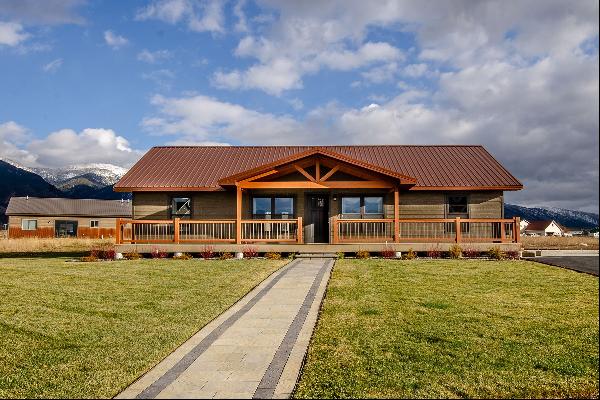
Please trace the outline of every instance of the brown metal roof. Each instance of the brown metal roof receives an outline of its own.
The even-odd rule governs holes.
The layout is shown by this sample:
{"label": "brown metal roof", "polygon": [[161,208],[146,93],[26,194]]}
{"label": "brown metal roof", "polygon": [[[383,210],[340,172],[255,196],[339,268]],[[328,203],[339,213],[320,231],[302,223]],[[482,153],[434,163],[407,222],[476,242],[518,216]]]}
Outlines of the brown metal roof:
{"label": "brown metal roof", "polygon": [[553,221],[562,231],[566,230],[566,228],[557,222],[552,220],[537,220],[535,221],[530,221],[524,230],[527,231],[544,231]]}
{"label": "brown metal roof", "polygon": [[148,151],[115,186],[117,191],[186,189],[195,190],[220,190],[219,180],[284,159],[315,149],[322,149],[326,152],[338,154],[346,159],[417,179],[414,190],[451,189],[492,189],[517,190],[522,188],[522,183],[513,176],[482,146],[458,146],[452,145],[434,146],[384,145],[371,146],[189,146],[155,147]]}
{"label": "brown metal roof", "polygon": [[130,218],[132,215],[132,207],[129,201],[114,200],[80,199],[52,198],[17,197],[11,197],[6,210],[6,215],[32,215],[55,216],[78,216],[101,217],[117,217]]}

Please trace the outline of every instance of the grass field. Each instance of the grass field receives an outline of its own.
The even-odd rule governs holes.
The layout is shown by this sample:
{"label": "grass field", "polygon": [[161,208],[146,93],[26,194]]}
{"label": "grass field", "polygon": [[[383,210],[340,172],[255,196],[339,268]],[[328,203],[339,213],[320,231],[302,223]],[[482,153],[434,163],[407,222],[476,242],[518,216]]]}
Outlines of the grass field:
{"label": "grass field", "polygon": [[27,397],[43,398],[52,397],[75,398],[112,397],[168,354],[208,322],[221,313],[286,261],[251,260],[201,261],[150,260],[88,263],[68,263],[62,258],[11,259],[5,258],[0,261],[0,398]]}
{"label": "grass field", "polygon": [[336,263],[321,314],[295,394],[297,398],[341,397],[434,398],[442,397],[479,398],[598,397],[598,278],[566,270],[523,261],[500,261],[452,260],[427,261],[341,260]]}
{"label": "grass field", "polygon": [[0,255],[10,253],[54,253],[58,252],[67,253],[78,253],[89,252],[92,248],[101,246],[114,245],[114,240],[110,239],[89,239],[67,238],[23,238],[21,239],[4,239],[0,240]]}
{"label": "grass field", "polygon": [[531,237],[527,236],[521,238],[524,249],[548,249],[589,250],[599,250],[599,239],[591,237],[576,236],[572,237],[555,237],[551,236],[541,237]]}

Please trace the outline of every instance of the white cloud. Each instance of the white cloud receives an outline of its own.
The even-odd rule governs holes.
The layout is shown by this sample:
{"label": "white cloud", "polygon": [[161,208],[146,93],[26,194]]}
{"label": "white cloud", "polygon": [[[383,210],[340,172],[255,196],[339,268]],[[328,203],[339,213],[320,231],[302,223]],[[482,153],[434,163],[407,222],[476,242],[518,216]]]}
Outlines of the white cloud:
{"label": "white cloud", "polygon": [[237,18],[237,22],[235,26],[235,30],[239,32],[248,32],[249,28],[247,19],[243,9],[246,3],[246,0],[238,0],[233,8],[233,15]]}
{"label": "white cloud", "polygon": [[123,137],[117,135],[112,129],[99,129],[87,128],[78,133],[70,129],[64,129],[50,133],[46,138],[34,140],[27,146],[27,150],[36,156],[36,164],[43,166],[54,167],[85,163],[109,163],[122,166],[129,166],[143,154],[131,148],[129,142]]}
{"label": "white cloud", "polygon": [[129,42],[126,38],[117,34],[116,34],[110,30],[108,30],[104,32],[104,38],[107,45],[114,49],[118,49],[128,44]]}
{"label": "white cloud", "polygon": [[331,50],[305,57],[301,60],[296,60],[283,54],[277,57],[277,51],[271,47],[271,43],[264,41],[258,42],[248,36],[240,42],[236,50],[236,55],[243,56],[253,54],[268,61],[262,63],[258,63],[250,67],[245,71],[234,70],[229,72],[217,71],[213,76],[212,82],[217,88],[236,89],[260,89],[272,95],[279,95],[286,90],[302,88],[302,75],[306,73],[313,73],[323,68],[346,71],[362,67],[374,63],[402,59],[403,55],[398,49],[386,43],[380,42],[367,42],[355,50],[341,49]]}
{"label": "white cloud", "polygon": [[5,158],[13,160],[30,167],[59,167],[69,165],[85,163],[109,163],[126,167],[130,166],[141,157],[142,151],[132,149],[128,141],[124,137],[117,135],[112,129],[85,129],[78,133],[70,129],[64,129],[53,132],[43,138],[34,138],[26,128],[12,121],[0,124],[0,158]]}
{"label": "white cloud", "polygon": [[157,85],[164,89],[170,89],[172,82],[175,77],[175,75],[171,70],[167,69],[160,69],[156,70],[142,74],[142,78],[153,82]]}
{"label": "white cloud", "polygon": [[76,9],[85,3],[85,0],[45,0],[41,1],[37,0],[2,0],[0,3],[0,15],[5,15],[14,20],[23,22],[29,24],[60,24],[71,23],[80,24],[84,22],[83,18],[77,14]]}
{"label": "white cloud", "polygon": [[42,68],[44,72],[48,72],[52,73],[57,71],[61,67],[63,63],[63,59],[62,58],[58,58],[44,65]]}
{"label": "white cloud", "polygon": [[152,64],[171,58],[172,56],[171,52],[167,50],[162,50],[152,51],[145,49],[138,53],[137,59],[144,62]]}
{"label": "white cloud", "polygon": [[141,20],[156,19],[167,23],[174,24],[182,22],[186,23],[188,28],[193,31],[202,32],[206,31],[216,33],[220,33],[224,32],[224,27],[223,2],[216,0],[212,0],[201,3],[190,0],[157,0],[149,5],[138,10],[136,14],[136,19]]}
{"label": "white cloud", "polygon": [[14,22],[4,22],[0,21],[0,46],[4,45],[7,46],[17,46],[28,38],[31,36],[24,31],[23,27],[21,24]]}
{"label": "white cloud", "polygon": [[210,97],[199,95],[176,98],[168,98],[156,95],[152,99],[152,104],[158,108],[158,116],[145,118],[142,122],[142,126],[147,130],[156,134],[179,135],[179,140],[198,142],[204,142],[208,141],[224,143],[234,142],[251,143],[303,143],[315,137],[309,133],[293,118],[286,116],[277,116],[248,109],[238,105],[220,101]]}

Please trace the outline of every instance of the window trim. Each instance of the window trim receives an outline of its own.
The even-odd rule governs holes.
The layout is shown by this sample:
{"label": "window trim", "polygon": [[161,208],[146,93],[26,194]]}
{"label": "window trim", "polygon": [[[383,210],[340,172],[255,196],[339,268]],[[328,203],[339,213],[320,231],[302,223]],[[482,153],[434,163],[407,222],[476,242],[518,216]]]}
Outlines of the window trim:
{"label": "window trim", "polygon": [[[275,199],[278,198],[292,199],[292,214],[287,216],[288,217],[284,219],[296,219],[297,211],[297,197],[294,195],[270,195],[252,194],[250,201],[250,214],[253,219],[282,219],[283,214],[278,214],[274,212],[276,210],[275,205]],[[271,214],[258,214],[254,213],[254,198],[266,198],[270,199],[271,203]],[[266,218],[267,215],[271,218]]]}
{"label": "window trim", "polygon": [[[176,195],[178,196],[174,196],[170,197],[170,207],[169,205],[170,217],[171,219],[175,218],[186,219],[191,219],[193,214],[193,197],[190,195]],[[175,199],[188,199],[190,204],[190,210],[189,214],[179,214],[175,213],[174,209],[174,205]]]}
{"label": "window trim", "polygon": [[[33,231],[38,229],[38,220],[36,219],[21,219],[21,230],[29,231]],[[24,226],[24,222],[31,222],[33,221],[35,226],[33,229],[28,227],[26,229]]]}
{"label": "window trim", "polygon": [[[385,195],[380,193],[374,193],[372,194],[341,194],[339,197],[340,201],[339,210],[339,214],[341,218],[352,219],[385,219]],[[343,198],[360,198],[360,213],[343,213]],[[381,198],[382,209],[380,213],[366,213],[365,203],[365,199],[370,197],[374,197]]]}
{"label": "window trim", "polygon": [[[100,220],[90,220],[90,228],[99,228],[99,224]],[[95,227],[94,225],[95,222]]]}

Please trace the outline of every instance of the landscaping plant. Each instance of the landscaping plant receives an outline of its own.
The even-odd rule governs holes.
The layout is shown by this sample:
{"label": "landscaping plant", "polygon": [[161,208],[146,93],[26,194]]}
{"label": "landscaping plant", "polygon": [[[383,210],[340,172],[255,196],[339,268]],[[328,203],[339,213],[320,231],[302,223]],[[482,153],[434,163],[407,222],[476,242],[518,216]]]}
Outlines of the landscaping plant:
{"label": "landscaping plant", "polygon": [[461,257],[462,255],[462,248],[457,244],[453,244],[449,249],[449,257],[452,259],[457,259]]}
{"label": "landscaping plant", "polygon": [[226,260],[234,258],[234,255],[230,252],[221,252],[219,258],[219,259],[224,260]]}
{"label": "landscaping plant", "polygon": [[168,253],[155,247],[151,249],[151,257],[154,259],[163,259],[168,257]]}
{"label": "landscaping plant", "polygon": [[417,258],[417,254],[411,247],[408,251],[408,252],[403,253],[402,258],[402,259],[407,260],[412,260]]}
{"label": "landscaping plant", "polygon": [[395,251],[391,246],[387,245],[379,252],[382,258],[390,259],[395,257]]}
{"label": "landscaping plant", "polygon": [[135,252],[130,252],[123,254],[124,258],[128,260],[138,260],[143,258],[143,255],[139,253],[134,251]]}
{"label": "landscaping plant", "polygon": [[488,256],[490,259],[501,260],[505,258],[505,253],[497,246],[493,247],[491,247],[488,251]]}
{"label": "landscaping plant", "polygon": [[173,259],[176,260],[189,260],[193,258],[191,254],[187,253],[181,253],[183,254],[173,256]]}
{"label": "landscaping plant", "polygon": [[434,259],[441,258],[443,253],[438,247],[434,247],[436,248],[430,248],[427,252],[427,256]]}
{"label": "landscaping plant", "polygon": [[463,251],[463,257],[470,258],[477,258],[481,256],[481,252],[472,248],[468,248],[464,250]]}
{"label": "landscaping plant", "polygon": [[242,251],[244,258],[249,258],[249,259],[258,257],[258,251],[256,247],[250,246],[245,246]]}
{"label": "landscaping plant", "polygon": [[277,252],[269,252],[265,253],[265,258],[271,260],[279,260],[282,258],[281,253]]}
{"label": "landscaping plant", "polygon": [[356,252],[356,258],[361,259],[366,259],[370,258],[370,254],[368,251],[364,250],[360,250]]}
{"label": "landscaping plant", "polygon": [[202,251],[199,253],[202,258],[205,259],[209,259],[214,258],[215,254],[214,247],[209,245],[205,245]]}

